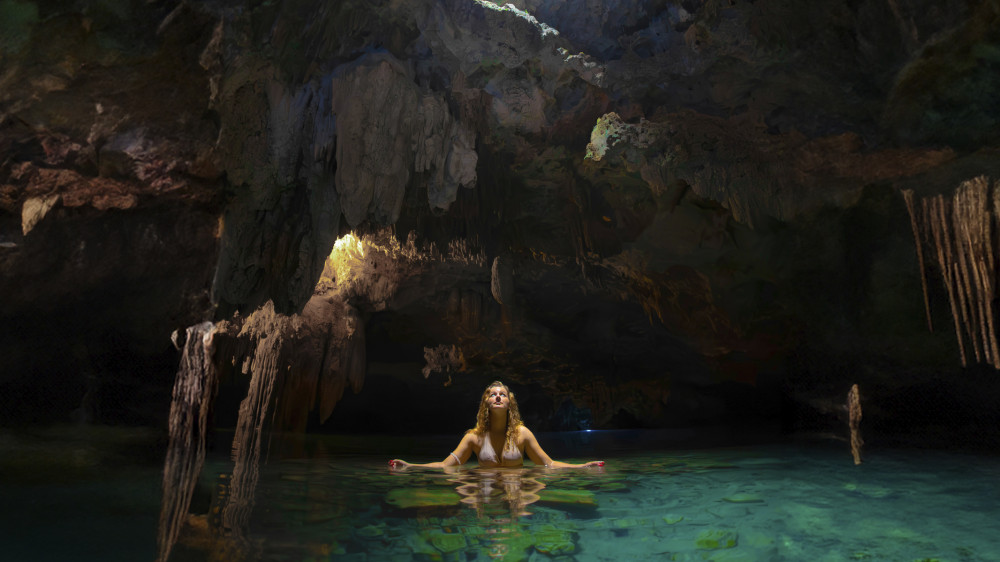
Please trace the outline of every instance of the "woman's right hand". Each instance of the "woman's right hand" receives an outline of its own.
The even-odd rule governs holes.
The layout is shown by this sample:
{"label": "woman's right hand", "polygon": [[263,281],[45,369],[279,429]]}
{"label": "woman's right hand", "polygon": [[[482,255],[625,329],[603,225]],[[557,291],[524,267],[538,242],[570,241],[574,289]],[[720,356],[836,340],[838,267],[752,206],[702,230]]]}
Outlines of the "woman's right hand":
{"label": "woman's right hand", "polygon": [[389,466],[390,470],[400,471],[408,468],[411,464],[401,459],[393,459],[389,461]]}

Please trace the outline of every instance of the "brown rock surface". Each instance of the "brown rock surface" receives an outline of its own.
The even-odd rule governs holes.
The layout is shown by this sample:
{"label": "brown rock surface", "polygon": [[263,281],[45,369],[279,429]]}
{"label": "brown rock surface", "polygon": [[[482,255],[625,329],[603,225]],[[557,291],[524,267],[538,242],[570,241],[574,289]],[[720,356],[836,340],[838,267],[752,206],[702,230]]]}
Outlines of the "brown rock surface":
{"label": "brown rock surface", "polygon": [[[698,1],[489,2],[484,0],[209,2],[132,3],[116,11],[94,1],[65,6],[24,0],[0,44],[0,349],[7,358],[0,372],[1,412],[10,421],[65,419],[162,423],[178,358],[167,338],[172,331],[204,321],[240,323],[270,302],[274,317],[293,318],[286,341],[302,343],[311,378],[292,384],[277,404],[310,404],[282,422],[298,428],[393,430],[401,419],[373,415],[377,405],[407,392],[426,399],[434,430],[468,423],[435,403],[473,398],[490,379],[503,378],[534,394],[529,421],[544,429],[760,422],[793,430],[828,425],[830,414],[810,405],[840,397],[855,382],[865,389],[866,421],[890,436],[948,423],[971,435],[996,416],[992,400],[1000,391],[990,367],[961,368],[955,335],[928,331],[914,241],[901,190],[948,195],[971,177],[997,178],[996,2],[862,2]],[[327,262],[336,242],[350,231],[392,251],[361,258],[371,268],[334,275]],[[942,395],[962,407],[915,424],[914,415]],[[437,361],[425,379],[425,349],[446,350],[462,360]],[[240,394],[247,384],[234,374],[221,391]],[[931,306],[935,326],[948,325],[947,307]],[[946,304],[947,295],[930,286],[928,300]],[[220,412],[219,423],[235,424],[237,412]],[[353,325],[334,339],[330,326]]]}

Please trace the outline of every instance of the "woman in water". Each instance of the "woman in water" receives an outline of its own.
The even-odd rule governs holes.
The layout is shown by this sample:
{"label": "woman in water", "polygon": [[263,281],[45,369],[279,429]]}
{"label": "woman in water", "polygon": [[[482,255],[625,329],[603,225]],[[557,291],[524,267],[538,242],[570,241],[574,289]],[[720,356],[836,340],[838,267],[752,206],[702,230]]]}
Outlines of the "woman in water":
{"label": "woman in water", "polygon": [[[389,460],[389,467],[395,470],[402,470],[412,466],[418,467],[439,468],[462,465],[467,461],[472,453],[476,454],[480,468],[521,467],[525,451],[534,464],[552,468],[604,467],[604,461],[593,461],[581,464],[566,463],[552,460],[540,446],[532,432],[523,424],[514,395],[502,382],[492,382],[482,394],[475,427],[467,431],[456,449],[452,452],[443,461],[423,464],[412,464],[400,459]],[[499,444],[500,454],[494,444]]]}

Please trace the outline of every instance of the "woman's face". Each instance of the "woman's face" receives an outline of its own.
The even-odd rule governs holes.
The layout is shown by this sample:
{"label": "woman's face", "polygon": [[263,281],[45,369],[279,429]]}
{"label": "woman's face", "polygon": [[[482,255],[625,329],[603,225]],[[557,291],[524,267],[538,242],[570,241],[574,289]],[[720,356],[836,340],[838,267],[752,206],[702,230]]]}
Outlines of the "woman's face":
{"label": "woman's face", "polygon": [[505,411],[509,406],[509,397],[507,389],[501,386],[494,386],[489,389],[487,400],[488,407],[491,411],[495,409]]}

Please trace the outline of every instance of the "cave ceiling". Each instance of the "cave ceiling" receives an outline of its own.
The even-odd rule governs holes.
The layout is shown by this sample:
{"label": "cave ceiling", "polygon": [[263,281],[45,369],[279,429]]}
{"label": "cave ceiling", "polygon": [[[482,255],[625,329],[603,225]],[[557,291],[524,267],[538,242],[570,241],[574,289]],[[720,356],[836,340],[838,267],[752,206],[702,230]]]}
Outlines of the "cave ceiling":
{"label": "cave ceiling", "polygon": [[957,365],[956,336],[926,329],[923,292],[944,327],[951,318],[942,289],[924,288],[902,190],[935,197],[974,177],[999,178],[1000,4],[990,1],[581,0],[577,2],[450,0],[184,2],[0,0],[0,292],[4,294],[1,385],[26,397],[5,414],[149,420],[148,406],[163,411],[177,357],[168,335],[207,320],[217,322],[234,378],[265,315],[296,344],[281,356],[290,367],[311,373],[293,394],[317,411],[312,421],[288,415],[287,425],[347,421],[333,409],[346,389],[403,388],[429,396],[501,378],[547,394],[534,421],[550,428],[669,424],[756,411],[740,399],[772,386],[803,401],[837,395],[859,380],[877,395],[902,371],[913,377]]}

